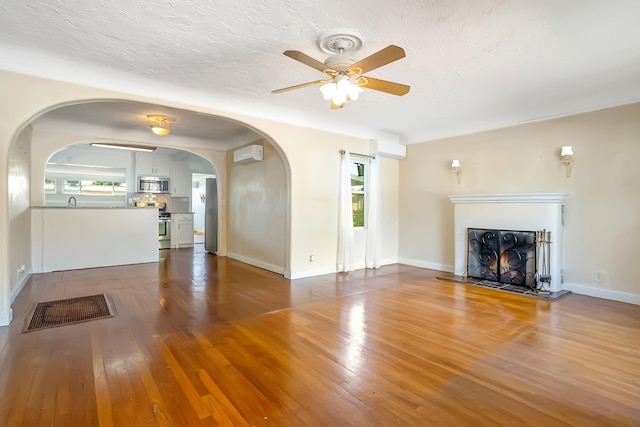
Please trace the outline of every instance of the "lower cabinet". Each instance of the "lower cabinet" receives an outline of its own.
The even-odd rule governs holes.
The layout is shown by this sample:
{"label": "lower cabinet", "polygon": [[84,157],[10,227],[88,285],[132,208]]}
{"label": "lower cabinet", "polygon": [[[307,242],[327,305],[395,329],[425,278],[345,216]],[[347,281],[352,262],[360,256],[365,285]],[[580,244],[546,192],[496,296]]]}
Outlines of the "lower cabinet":
{"label": "lower cabinet", "polygon": [[189,247],[193,247],[194,242],[193,237],[194,236],[193,229],[193,213],[172,213],[171,217],[172,221],[171,248]]}

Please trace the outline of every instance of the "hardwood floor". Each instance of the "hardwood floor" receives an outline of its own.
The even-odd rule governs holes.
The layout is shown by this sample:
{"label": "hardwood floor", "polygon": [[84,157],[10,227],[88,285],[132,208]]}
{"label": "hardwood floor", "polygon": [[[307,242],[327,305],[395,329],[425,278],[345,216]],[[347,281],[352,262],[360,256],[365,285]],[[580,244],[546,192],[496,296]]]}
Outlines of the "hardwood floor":
{"label": "hardwood floor", "polygon": [[[161,263],[48,273],[33,276],[15,303],[13,325],[0,329],[0,426],[343,426],[466,426],[570,426],[640,425],[640,307],[577,295],[550,302],[435,279],[437,272],[402,265],[289,281],[277,275],[233,260],[205,254],[200,248],[163,251]],[[35,302],[108,292],[118,312],[116,317],[22,334],[24,321]]]}

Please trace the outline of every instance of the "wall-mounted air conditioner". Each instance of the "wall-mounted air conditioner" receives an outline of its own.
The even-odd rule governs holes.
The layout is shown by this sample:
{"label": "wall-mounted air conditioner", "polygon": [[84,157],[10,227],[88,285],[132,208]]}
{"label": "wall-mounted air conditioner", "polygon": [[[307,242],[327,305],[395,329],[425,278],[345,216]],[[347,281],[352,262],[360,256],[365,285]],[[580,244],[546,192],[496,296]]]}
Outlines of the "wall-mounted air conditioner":
{"label": "wall-mounted air conditioner", "polygon": [[370,155],[375,156],[379,156],[394,159],[404,159],[406,156],[406,146],[401,144],[395,140],[391,140],[387,138],[381,138],[379,139],[370,139]]}
{"label": "wall-mounted air conditioner", "polygon": [[239,164],[245,164],[264,160],[263,159],[263,145],[251,145],[237,150],[233,152],[234,163]]}

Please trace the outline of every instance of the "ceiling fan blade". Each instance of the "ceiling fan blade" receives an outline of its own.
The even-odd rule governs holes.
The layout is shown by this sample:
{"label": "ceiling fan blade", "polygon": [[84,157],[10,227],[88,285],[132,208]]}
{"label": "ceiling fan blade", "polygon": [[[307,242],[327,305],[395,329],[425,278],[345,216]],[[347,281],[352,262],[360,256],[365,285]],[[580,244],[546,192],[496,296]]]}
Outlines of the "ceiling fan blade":
{"label": "ceiling fan blade", "polygon": [[299,51],[292,50],[288,50],[282,53],[289,57],[302,63],[319,71],[323,72],[327,67],[326,65],[319,61]]}
{"label": "ceiling fan blade", "polygon": [[373,54],[366,58],[355,63],[349,67],[350,69],[357,68],[361,70],[358,74],[363,74],[400,59],[406,56],[403,48],[393,45],[391,45]]}
{"label": "ceiling fan blade", "polygon": [[326,80],[321,80],[317,81],[309,82],[297,85],[279,89],[275,90],[272,91],[273,94],[276,94],[284,92],[301,88],[311,86],[323,84],[327,82]]}
{"label": "ceiling fan blade", "polygon": [[[358,79],[358,85],[364,88],[375,90],[399,96],[402,96],[406,94],[410,91],[410,86],[398,83],[363,76]],[[361,82],[366,80],[366,83],[361,83]]]}

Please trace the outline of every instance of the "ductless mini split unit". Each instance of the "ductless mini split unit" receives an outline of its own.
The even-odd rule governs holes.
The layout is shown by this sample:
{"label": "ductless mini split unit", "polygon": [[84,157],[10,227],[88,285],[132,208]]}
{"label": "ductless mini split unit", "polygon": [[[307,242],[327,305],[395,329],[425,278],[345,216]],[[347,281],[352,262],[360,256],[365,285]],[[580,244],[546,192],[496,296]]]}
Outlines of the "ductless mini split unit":
{"label": "ductless mini split unit", "polygon": [[263,145],[251,145],[237,150],[233,152],[234,163],[239,164],[246,164],[261,161],[263,160]]}

